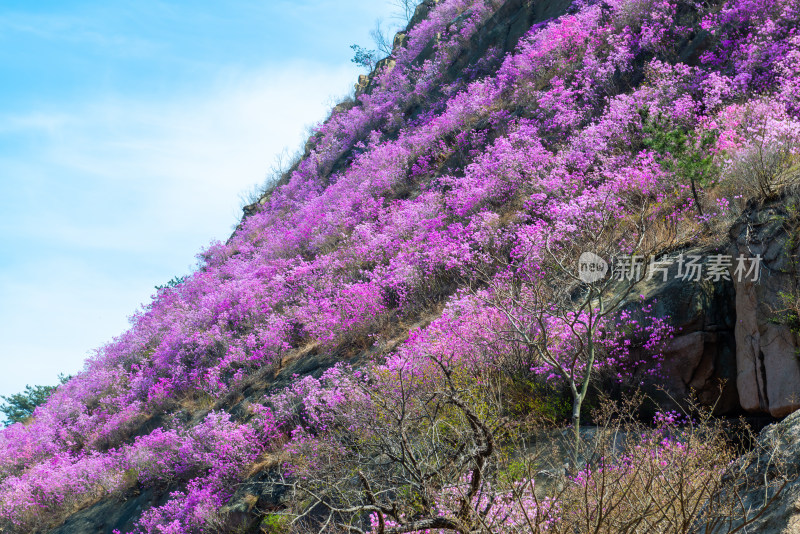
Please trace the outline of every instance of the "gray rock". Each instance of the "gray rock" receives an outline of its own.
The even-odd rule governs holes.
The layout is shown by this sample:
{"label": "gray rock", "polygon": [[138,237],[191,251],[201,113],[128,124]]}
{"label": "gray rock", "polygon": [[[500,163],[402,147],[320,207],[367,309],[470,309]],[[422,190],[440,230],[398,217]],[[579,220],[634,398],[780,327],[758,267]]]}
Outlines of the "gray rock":
{"label": "gray rock", "polygon": [[[732,281],[723,279],[718,281],[685,279],[679,275],[679,255],[700,257],[704,266],[712,255],[720,253],[715,247],[704,247],[673,252],[657,259],[661,261],[673,261],[664,277],[663,272],[640,282],[631,293],[626,309],[643,320],[646,315],[669,318],[669,322],[675,329],[675,336],[665,348],[662,372],[653,385],[663,389],[663,393],[655,391],[650,394],[666,407],[674,401],[680,402],[694,395],[703,404],[715,406],[716,413],[721,414],[738,410],[739,404],[735,381],[736,371],[734,328],[736,319],[734,288]],[[650,314],[642,313],[645,306],[651,310]]]}
{"label": "gray rock", "polygon": [[797,222],[789,211],[786,200],[782,199],[764,207],[752,206],[731,230],[731,254],[736,257],[740,255],[750,258],[761,255],[763,259],[759,280],[745,279],[735,281],[737,321],[735,331],[736,335],[737,383],[742,408],[750,412],[767,412],[776,417],[783,417],[800,408],[800,361],[798,357],[800,342],[797,334],[782,319],[781,309],[785,307],[780,293],[790,293],[797,288],[798,278],[797,264],[798,248],[793,235],[797,229]]}
{"label": "gray rock", "polygon": [[[741,499],[738,511],[746,508],[748,523],[739,532],[766,534],[797,534],[800,530],[800,481],[798,477],[800,465],[800,412],[795,412],[781,422],[770,425],[763,430],[758,439],[755,453],[741,459],[731,466],[728,478],[733,474],[746,485],[738,494]],[[713,533],[731,532],[742,526],[743,522],[741,518],[729,524],[720,525]]]}
{"label": "gray rock", "polygon": [[123,500],[119,500],[109,497],[88,508],[71,515],[62,525],[49,531],[49,534],[112,534],[115,529],[124,532],[132,531],[143,510],[164,504],[167,500],[169,492],[179,488],[175,487],[158,491],[149,489]]}

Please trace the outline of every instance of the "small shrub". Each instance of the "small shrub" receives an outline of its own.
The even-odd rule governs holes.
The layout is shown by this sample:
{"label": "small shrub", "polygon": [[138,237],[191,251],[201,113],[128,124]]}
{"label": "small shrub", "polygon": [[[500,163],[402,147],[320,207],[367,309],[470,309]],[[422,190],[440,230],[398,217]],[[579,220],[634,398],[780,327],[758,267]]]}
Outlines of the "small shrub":
{"label": "small shrub", "polygon": [[171,279],[164,285],[159,285],[155,286],[156,291],[161,291],[170,288],[174,288],[184,283],[187,277],[188,276],[176,276]]}
{"label": "small shrub", "polygon": [[354,57],[350,60],[357,65],[365,68],[370,71],[374,68],[378,60],[376,51],[372,50],[368,50],[358,45],[354,44],[350,47],[354,52]]}
{"label": "small shrub", "polygon": [[290,516],[282,514],[269,514],[261,520],[260,528],[262,533],[267,534],[280,534],[289,531]]}
{"label": "small shrub", "polygon": [[735,189],[745,192],[748,197],[765,198],[772,197],[785,187],[796,183],[800,177],[800,167],[797,152],[798,147],[787,140],[783,140],[773,143],[757,142],[737,153],[730,163],[727,175],[728,179]]}
{"label": "small shrub", "polygon": [[733,105],[721,112],[719,117],[722,145],[717,148],[724,151],[723,175],[726,183],[731,190],[748,198],[758,198],[763,199],[773,197],[783,189],[800,181],[800,123],[789,115],[784,105],[771,101],[762,100],[742,105]]}
{"label": "small shrub", "polygon": [[719,172],[710,149],[716,139],[716,133],[711,130],[702,131],[698,139],[693,139],[685,129],[672,127],[661,116],[651,117],[643,110],[643,145],[664,157],[661,163],[667,170],[673,172],[682,183],[686,183],[690,185],[695,207],[701,217],[704,215],[700,188],[705,188],[711,185]]}

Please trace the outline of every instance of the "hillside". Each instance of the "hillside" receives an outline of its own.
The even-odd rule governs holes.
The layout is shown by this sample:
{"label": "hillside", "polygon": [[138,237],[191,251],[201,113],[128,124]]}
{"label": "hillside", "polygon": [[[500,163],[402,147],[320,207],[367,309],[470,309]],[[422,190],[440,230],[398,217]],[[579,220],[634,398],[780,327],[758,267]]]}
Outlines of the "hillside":
{"label": "hillside", "polygon": [[[763,518],[793,475],[780,465],[778,426],[756,441],[727,425],[740,414],[759,424],[792,414],[800,403],[800,277],[798,271],[800,212],[800,3],[793,0],[425,0],[392,51],[316,129],[299,160],[249,207],[231,239],[203,250],[192,275],[163,289],[131,319],[130,329],[103,347],[28,420],[0,431],[0,531],[69,533],[330,532],[726,532]],[[790,505],[771,525],[794,521]],[[766,461],[771,476],[755,476]]]}

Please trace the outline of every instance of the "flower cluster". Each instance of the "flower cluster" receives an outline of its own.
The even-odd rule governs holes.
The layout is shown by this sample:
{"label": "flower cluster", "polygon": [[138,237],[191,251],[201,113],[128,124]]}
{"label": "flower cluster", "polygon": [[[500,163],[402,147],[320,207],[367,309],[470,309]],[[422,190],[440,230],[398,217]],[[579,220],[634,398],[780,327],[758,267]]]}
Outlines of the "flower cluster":
{"label": "flower cluster", "polygon": [[[367,382],[390,392],[398,376],[417,376],[419,386],[442,377],[441,362],[477,377],[519,349],[519,340],[510,335],[509,317],[490,303],[516,279],[542,276],[545,256],[612,224],[625,225],[646,204],[646,216],[691,238],[704,183],[689,185],[680,171],[679,155],[647,144],[648,126],[683,134],[687,149],[711,158],[721,171],[716,213],[727,213],[736,198],[724,193],[745,172],[762,172],[752,164],[766,153],[778,170],[795,161],[800,134],[799,10],[792,0],[732,0],[698,3],[675,0],[581,0],[564,16],[534,26],[504,58],[493,47],[459,78],[451,70],[503,3],[491,0],[442,0],[408,32],[406,40],[353,106],[341,106],[313,133],[305,157],[226,243],[214,243],[199,255],[198,269],[177,286],[163,288],[131,318],[131,328],[98,350],[78,375],[59,388],[28,424],[15,424],[0,433],[0,530],[28,531],[43,528],[75,510],[140,483],[174,490],[169,502],[141,516],[141,532],[196,532],[216,528],[219,510],[230,497],[230,486],[260,454],[287,441],[289,450],[306,451],[334,425],[359,430],[357,413],[369,403],[362,390]],[[307,378],[267,399],[245,421],[214,412],[194,427],[189,418],[176,417],[173,426],[142,434],[149,419],[224,397],[256,368],[280,367],[288,352],[313,345],[320,350],[385,342],[397,324],[416,325],[403,342],[361,376],[339,366],[319,379]],[[599,364],[627,378],[633,369],[659,362],[637,349],[657,354],[671,333],[664,317],[633,324],[629,316],[599,329],[605,356]],[[575,331],[556,321],[546,325],[553,353],[568,358],[576,343]],[[614,243],[620,254],[633,254],[639,235],[631,230]],[[704,47],[698,61],[687,61],[685,42],[700,35]],[[552,365],[528,361],[543,376],[556,375]],[[420,318],[444,310],[434,321]]]}

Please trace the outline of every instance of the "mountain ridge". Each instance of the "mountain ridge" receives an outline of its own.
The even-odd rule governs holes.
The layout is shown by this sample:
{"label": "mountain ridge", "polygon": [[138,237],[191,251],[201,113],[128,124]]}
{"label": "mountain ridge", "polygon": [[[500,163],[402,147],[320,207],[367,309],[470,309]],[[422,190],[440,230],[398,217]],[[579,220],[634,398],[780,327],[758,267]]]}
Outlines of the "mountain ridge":
{"label": "mountain ridge", "polygon": [[[717,414],[787,415],[796,409],[791,352],[800,346],[795,321],[795,180],[800,131],[796,60],[800,58],[799,9],[787,0],[765,2],[656,0],[556,1],[444,0],[424,3],[398,39],[392,56],[359,83],[352,101],[339,104],[308,140],[303,155],[257,202],[245,207],[243,220],[226,243],[215,243],[201,254],[198,269],[174,287],[164,287],[132,321],[132,328],[104,347],[28,421],[0,432],[0,530],[11,532],[282,532],[294,527],[323,531],[330,522],[352,532],[525,532],[575,529],[552,496],[529,488],[547,485],[514,462],[529,450],[515,441],[533,435],[533,419],[572,425],[575,437],[561,491],[587,484],[595,473],[579,451],[588,412],[608,403],[604,396],[663,386],[668,394],[636,414],[656,420],[645,432],[664,432],[657,453],[682,460],[682,444],[663,438],[693,425],[670,411],[688,409],[693,388]],[[700,257],[698,269],[709,269],[716,256],[730,257],[727,280],[691,279],[682,273],[684,255]],[[766,259],[762,286],[732,280],[737,256]],[[610,262],[609,278],[586,281],[577,273],[587,251]],[[672,261],[661,283],[620,272],[620,257],[632,269],[636,257],[649,275],[657,262]],[[734,449],[705,443],[702,474],[717,473]],[[698,494],[702,505],[731,490],[721,489]],[[756,292],[757,306],[744,306],[744,292]],[[745,371],[758,363],[752,382]],[[777,350],[769,339],[787,339]],[[695,521],[720,521],[701,514]]]}

